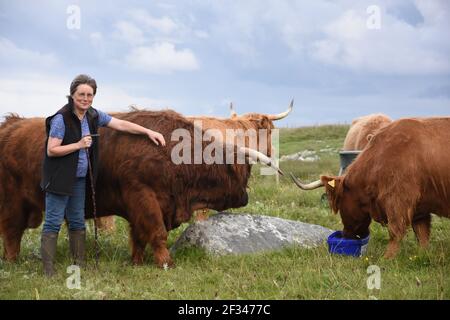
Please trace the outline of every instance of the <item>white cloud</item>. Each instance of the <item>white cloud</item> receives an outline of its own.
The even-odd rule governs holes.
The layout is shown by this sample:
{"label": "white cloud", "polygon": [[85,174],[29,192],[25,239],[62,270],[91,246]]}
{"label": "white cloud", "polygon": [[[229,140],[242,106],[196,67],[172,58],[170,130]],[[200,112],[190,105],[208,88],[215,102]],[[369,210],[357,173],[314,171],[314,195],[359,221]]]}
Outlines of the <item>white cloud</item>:
{"label": "white cloud", "polygon": [[94,45],[96,45],[100,42],[103,41],[103,37],[101,33],[99,32],[95,32],[90,34],[90,38]]}
{"label": "white cloud", "polygon": [[209,33],[203,30],[196,30],[195,29],[194,34],[197,38],[204,39],[208,39],[209,37]]}
{"label": "white cloud", "polygon": [[326,33],[345,40],[359,40],[368,35],[366,33],[368,30],[366,24],[366,20],[359,14],[361,13],[354,10],[349,10],[342,15],[338,20],[331,23],[324,28]]}
{"label": "white cloud", "polygon": [[244,2],[216,1],[209,3],[214,19],[208,29],[211,41],[216,41],[221,50],[227,50],[238,57],[239,64],[246,66],[258,66],[264,63],[265,53],[275,49],[287,47],[286,55],[292,54],[296,55],[301,54],[311,38],[329,17],[339,9],[333,2],[323,1],[306,2],[294,1],[262,0],[249,0]]}
{"label": "white cloud", "polygon": [[145,47],[143,46],[135,48],[126,56],[126,63],[131,67],[146,72],[160,74],[169,74],[175,71],[191,71],[199,68],[198,62],[193,52],[189,49],[177,50],[173,44],[166,42],[162,42],[149,47]]}
{"label": "white cloud", "polygon": [[[265,30],[265,25],[261,19],[262,15],[262,6],[256,3],[251,11],[252,0],[240,3],[228,2],[211,2],[210,4],[214,20],[210,26],[211,38],[216,39],[222,50],[225,49],[236,55],[241,56],[245,61],[241,61],[245,64],[247,60],[253,64],[257,55],[257,49],[255,42],[258,36],[258,30]],[[259,22],[260,27],[256,28]]]}
{"label": "white cloud", "polygon": [[417,7],[424,17],[425,23],[413,26],[386,14],[382,9],[381,14],[381,29],[367,29],[366,22],[368,15],[363,11],[348,10],[337,19],[328,24],[324,29],[324,37],[313,42],[310,47],[310,55],[317,60],[325,63],[349,68],[356,71],[386,74],[400,74],[404,75],[421,74],[446,74],[450,72],[450,48],[440,45],[436,40],[436,35],[440,38],[449,31],[442,24],[442,16],[445,15],[447,5],[442,4],[443,7],[436,7],[437,2],[433,2],[435,6],[423,5],[424,2],[418,1],[423,4]]}
{"label": "white cloud", "polygon": [[434,1],[426,0],[415,0],[414,2],[417,8],[420,12],[423,17],[424,17],[425,23],[433,25],[446,25],[448,28],[450,25],[450,20],[449,22],[450,14],[450,8],[448,0],[432,0]]}
{"label": "white cloud", "polygon": [[95,50],[96,54],[100,57],[104,57],[106,52],[105,45],[105,41],[103,36],[102,33],[98,32],[94,32],[89,35],[89,37],[91,44]]}
{"label": "white cloud", "polygon": [[[398,0],[394,1],[380,0],[376,3],[381,10],[381,30],[368,30],[366,23],[371,14],[365,10],[374,3],[370,1],[338,0],[334,1],[317,0],[313,2],[262,0],[249,0],[244,3],[237,3],[226,1],[215,1],[207,4],[208,8],[213,14],[213,22],[209,27],[210,41],[215,41],[221,49],[239,57],[239,63],[245,66],[264,66],[266,54],[275,48],[287,47],[286,56],[294,60],[299,59],[312,58],[321,64],[330,64],[361,72],[400,75],[446,74],[450,73],[450,43],[442,40],[449,36],[450,24],[450,6],[447,0]],[[413,25],[407,23],[405,17],[408,13],[403,12],[397,17],[389,13],[391,8],[395,8],[405,3],[416,8],[419,15],[423,16],[424,22]]]}
{"label": "white cloud", "polygon": [[120,40],[124,41],[132,45],[141,45],[145,43],[146,39],[142,30],[134,24],[130,22],[126,21],[120,21],[115,24],[116,30],[114,34],[113,32],[113,37]]}
{"label": "white cloud", "polygon": [[6,38],[0,37],[0,60],[2,64],[14,64],[20,66],[26,67],[31,66],[50,67],[58,65],[58,60],[56,56],[52,53],[43,53],[26,49],[20,48],[12,41]]}
{"label": "white cloud", "polygon": [[148,11],[144,9],[136,9],[128,10],[126,15],[130,21],[141,28],[147,38],[154,43],[158,42],[183,43],[187,43],[196,38],[199,39],[208,39],[208,31],[196,28],[196,18],[188,11],[179,8],[179,6],[163,5],[161,6],[157,5],[165,10],[165,14],[159,17],[154,16],[148,13]]}
{"label": "white cloud", "polygon": [[145,29],[152,31],[157,31],[166,34],[172,33],[178,29],[178,26],[170,17],[164,16],[160,18],[156,18],[147,13],[145,10],[140,10],[136,9],[130,11],[130,16],[141,26]]}
{"label": "white cloud", "polygon": [[[199,69],[199,63],[193,51],[187,48],[179,49],[178,46],[182,43],[189,41],[189,36],[194,36],[198,38],[208,38],[208,33],[199,30],[195,32],[181,23],[177,24],[173,19],[167,16],[163,16],[158,18],[151,16],[145,9],[134,9],[125,11],[124,17],[128,20],[121,20],[113,24],[115,28],[111,34],[104,37],[98,31],[90,35],[91,44],[95,48],[98,55],[113,64],[125,65],[139,71],[157,74],[170,74],[176,71],[187,71]],[[122,54],[124,47],[126,51]]]}
{"label": "white cloud", "polygon": [[114,86],[109,85],[105,85],[98,90],[100,90],[96,96],[94,106],[105,112],[130,111],[129,110],[128,106],[133,105],[150,110],[159,110],[164,109],[173,104],[167,100],[156,99],[145,97],[131,95],[124,90]]}
{"label": "white cloud", "polygon": [[35,116],[48,116],[55,112],[67,102],[66,96],[69,92],[69,88],[71,79],[53,77],[49,76],[44,76],[37,74],[21,74],[23,75],[12,77],[4,77],[0,78],[0,116],[4,115],[8,112],[15,112],[22,116],[30,117]]}

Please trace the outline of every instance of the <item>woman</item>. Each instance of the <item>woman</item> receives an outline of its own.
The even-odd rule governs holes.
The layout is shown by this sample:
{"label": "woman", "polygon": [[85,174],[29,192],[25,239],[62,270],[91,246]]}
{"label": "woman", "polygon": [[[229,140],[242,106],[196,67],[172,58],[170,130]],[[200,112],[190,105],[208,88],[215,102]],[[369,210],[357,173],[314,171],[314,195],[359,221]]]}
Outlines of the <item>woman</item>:
{"label": "woman", "polygon": [[54,263],[58,234],[65,216],[68,221],[70,249],[76,265],[83,266],[85,262],[85,196],[87,183],[88,163],[88,155],[92,168],[95,183],[97,171],[98,147],[99,139],[95,136],[99,127],[106,127],[125,132],[145,135],[157,145],[165,146],[164,137],[159,133],[130,122],[117,119],[91,106],[97,90],[96,80],[86,75],[79,75],[71,82],[69,102],[54,115],[46,119],[47,139],[42,181],[41,186],[46,193],[45,198],[45,220],[41,240],[41,252],[45,275],[50,277],[55,274]]}

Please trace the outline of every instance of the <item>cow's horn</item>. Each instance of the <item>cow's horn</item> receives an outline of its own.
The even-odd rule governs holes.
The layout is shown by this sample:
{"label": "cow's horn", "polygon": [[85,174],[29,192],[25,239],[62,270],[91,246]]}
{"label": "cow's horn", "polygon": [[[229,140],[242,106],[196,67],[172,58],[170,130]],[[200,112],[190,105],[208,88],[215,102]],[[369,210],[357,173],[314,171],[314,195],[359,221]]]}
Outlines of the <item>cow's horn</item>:
{"label": "cow's horn", "polygon": [[278,172],[279,174],[284,175],[284,172],[273,163],[272,159],[271,159],[262,153],[256,150],[248,148],[242,147],[241,146],[240,151],[251,158],[255,161],[259,161],[272,168]]}
{"label": "cow's horn", "polygon": [[231,101],[230,106],[231,119],[232,118],[237,117],[237,114],[234,109],[233,103]]}
{"label": "cow's horn", "polygon": [[276,115],[270,115],[268,116],[270,120],[280,120],[284,118],[292,111],[293,107],[294,99],[292,99],[292,100],[287,111],[284,112]]}
{"label": "cow's horn", "polygon": [[316,189],[323,186],[323,184],[321,180],[318,180],[314,182],[308,184],[304,184],[291,173],[290,174],[290,175],[295,184],[300,188],[304,190],[311,190]]}

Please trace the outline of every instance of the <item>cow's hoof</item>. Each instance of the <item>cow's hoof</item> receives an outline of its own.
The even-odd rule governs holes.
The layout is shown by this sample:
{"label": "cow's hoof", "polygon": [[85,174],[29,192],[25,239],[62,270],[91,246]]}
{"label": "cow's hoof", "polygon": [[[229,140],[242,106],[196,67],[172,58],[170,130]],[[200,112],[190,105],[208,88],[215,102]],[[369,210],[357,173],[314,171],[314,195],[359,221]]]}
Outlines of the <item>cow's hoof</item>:
{"label": "cow's hoof", "polygon": [[173,268],[175,268],[175,264],[171,258],[169,258],[165,260],[166,261],[156,263],[159,268],[166,270]]}
{"label": "cow's hoof", "polygon": [[18,255],[7,255],[5,254],[2,259],[3,260],[6,262],[11,263],[16,263],[18,260]]}
{"label": "cow's hoof", "polygon": [[143,257],[133,257],[132,260],[132,264],[136,266],[138,266],[143,265],[144,261]]}
{"label": "cow's hoof", "polygon": [[394,252],[387,251],[384,255],[384,259],[390,260],[395,258],[397,254],[398,253]]}

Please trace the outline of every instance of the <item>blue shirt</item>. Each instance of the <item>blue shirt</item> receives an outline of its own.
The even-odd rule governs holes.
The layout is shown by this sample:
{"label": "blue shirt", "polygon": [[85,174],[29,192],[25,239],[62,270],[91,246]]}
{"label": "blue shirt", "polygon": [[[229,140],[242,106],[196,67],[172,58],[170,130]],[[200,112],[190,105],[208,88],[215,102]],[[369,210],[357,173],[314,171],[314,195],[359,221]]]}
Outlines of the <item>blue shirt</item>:
{"label": "blue shirt", "polygon": [[[63,117],[61,114],[57,114],[51,121],[50,125],[50,129],[49,136],[55,138],[63,140],[65,132],[65,125]],[[87,157],[85,149],[80,149],[77,170],[76,177],[86,177],[88,168],[88,164]],[[97,109],[98,113],[98,127],[104,127],[108,125],[112,118],[111,116]],[[81,121],[81,126],[82,136],[90,135],[90,132],[86,115],[85,115]],[[98,137],[93,137],[93,139],[98,139]]]}

